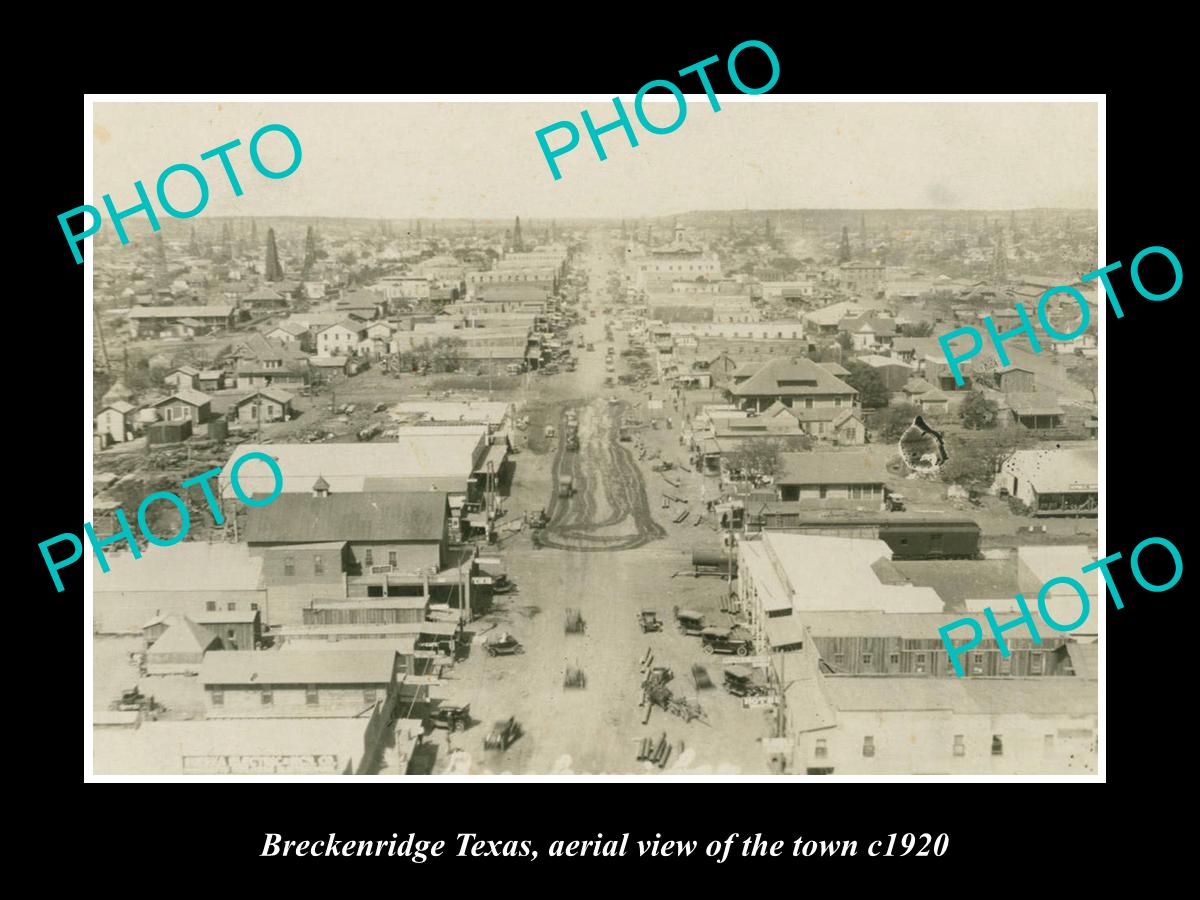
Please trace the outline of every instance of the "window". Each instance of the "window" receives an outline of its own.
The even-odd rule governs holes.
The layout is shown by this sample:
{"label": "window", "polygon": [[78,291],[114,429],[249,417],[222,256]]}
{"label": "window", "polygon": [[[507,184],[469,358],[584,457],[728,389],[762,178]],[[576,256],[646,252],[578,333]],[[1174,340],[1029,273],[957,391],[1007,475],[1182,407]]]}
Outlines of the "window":
{"label": "window", "polygon": [[367,548],[364,553],[364,562],[365,566],[369,567],[373,566],[374,562],[373,557],[373,551],[371,548]]}
{"label": "window", "polygon": [[313,557],[313,565],[314,575],[323,575],[325,572],[325,568],[323,558],[320,554]]}
{"label": "window", "polygon": [[223,706],[224,695],[222,687],[214,687],[210,689],[210,695],[212,706]]}
{"label": "window", "polygon": [[1011,656],[1007,658],[1000,658],[998,664],[999,674],[1004,675],[1011,674],[1011,667],[1012,659]]}
{"label": "window", "polygon": [[1003,755],[1003,750],[1002,735],[993,735],[992,740],[992,747],[991,752],[993,756],[999,756]]}
{"label": "window", "polygon": [[875,757],[875,748],[873,736],[864,736],[862,753],[864,757]]}
{"label": "window", "polygon": [[365,688],[363,691],[363,697],[364,703],[370,704],[374,704],[377,698],[376,693],[377,693],[375,688]]}
{"label": "window", "polygon": [[316,706],[319,702],[319,695],[317,685],[306,685],[306,705],[311,706]]}
{"label": "window", "polygon": [[271,685],[263,685],[260,690],[261,705],[265,706],[273,705],[273,691]]}
{"label": "window", "polygon": [[954,735],[953,750],[953,755],[957,757],[965,756],[965,744],[964,735]]}
{"label": "window", "polygon": [[972,674],[980,675],[984,673],[984,654],[980,653],[972,654]]}
{"label": "window", "polygon": [[834,664],[839,666],[844,664],[845,658],[844,653],[839,652],[834,654]]}
{"label": "window", "polygon": [[397,551],[388,551],[388,565],[394,569],[398,567],[398,555]]}
{"label": "window", "polygon": [[862,654],[862,663],[864,666],[868,666],[872,665],[873,659],[873,654],[868,652]]}
{"label": "window", "polygon": [[256,603],[251,603],[250,602],[249,607],[251,611],[256,611],[259,609],[259,605]]}
{"label": "window", "polygon": [[205,606],[207,611],[212,612],[216,611],[217,606],[215,601],[207,601]]}
{"label": "window", "polygon": [[917,673],[924,674],[926,671],[927,662],[925,653],[917,653],[915,661],[915,669]]}
{"label": "window", "polygon": [[227,602],[227,611],[236,611],[236,602]]}
{"label": "window", "polygon": [[819,738],[815,740],[814,758],[827,758],[827,739]]}
{"label": "window", "polygon": [[894,652],[889,655],[889,665],[894,666],[900,666],[901,656],[898,652]]}

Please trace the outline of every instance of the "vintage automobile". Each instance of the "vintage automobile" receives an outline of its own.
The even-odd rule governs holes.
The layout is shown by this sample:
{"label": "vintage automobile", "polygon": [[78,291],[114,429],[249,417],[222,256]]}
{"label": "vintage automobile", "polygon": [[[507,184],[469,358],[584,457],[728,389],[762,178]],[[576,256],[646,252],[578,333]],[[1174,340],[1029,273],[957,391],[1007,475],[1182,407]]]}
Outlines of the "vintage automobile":
{"label": "vintage automobile", "polygon": [[728,666],[724,672],[724,688],[731,694],[738,697],[761,696],[769,694],[769,687],[765,675],[761,669],[739,664]]}
{"label": "vintage automobile", "polygon": [[496,721],[490,734],[484,738],[484,750],[495,750],[506,751],[522,734],[520,726],[513,716],[506,720]]}
{"label": "vintage automobile", "polygon": [[558,484],[558,498],[570,498],[574,492],[573,476],[569,475],[559,475]]}
{"label": "vintage automobile", "polygon": [[463,731],[470,726],[471,722],[469,711],[469,704],[458,705],[441,703],[429,713],[430,722],[433,728],[443,728],[452,731]]}
{"label": "vintage automobile", "polygon": [[523,653],[525,649],[516,638],[507,632],[501,632],[491,636],[484,642],[484,646],[489,656],[512,655]]}
{"label": "vintage automobile", "polygon": [[750,655],[753,651],[753,643],[751,639],[738,631],[714,626],[704,629],[700,632],[703,652],[710,654],[717,653],[729,653],[744,657]]}
{"label": "vintage automobile", "polygon": [[673,611],[678,629],[681,634],[693,636],[700,635],[705,629],[705,621],[704,614],[693,610],[681,609],[677,605]]}
{"label": "vintage automobile", "polygon": [[663,623],[658,619],[657,612],[652,609],[644,608],[639,611],[638,620],[642,633],[657,632],[663,630]]}
{"label": "vintage automobile", "polygon": [[510,593],[516,588],[516,585],[505,573],[494,576],[492,583],[492,595],[500,595]]}

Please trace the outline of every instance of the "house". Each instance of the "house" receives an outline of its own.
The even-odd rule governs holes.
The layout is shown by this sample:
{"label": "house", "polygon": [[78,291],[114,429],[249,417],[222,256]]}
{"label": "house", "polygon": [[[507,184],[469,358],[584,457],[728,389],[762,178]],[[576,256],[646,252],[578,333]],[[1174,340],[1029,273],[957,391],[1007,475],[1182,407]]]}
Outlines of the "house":
{"label": "house", "polygon": [[351,372],[351,362],[348,357],[338,356],[314,356],[308,358],[308,364],[311,374],[311,379],[316,383],[322,383],[341,376],[348,376]]}
{"label": "house", "polygon": [[341,559],[348,575],[371,572],[376,566],[387,566],[389,571],[412,573],[428,569],[440,571],[447,559],[449,506],[446,492],[377,492],[333,493],[315,481],[313,494],[283,493],[268,506],[250,510],[244,537],[251,552],[266,558],[264,570],[270,580],[298,577],[289,545],[307,546],[321,543],[344,542]]}
{"label": "house", "polygon": [[916,395],[912,400],[925,414],[933,416],[943,416],[949,413],[952,397],[940,390],[934,389]]}
{"label": "house", "polygon": [[365,323],[347,318],[334,324],[322,327],[316,331],[316,352],[319,357],[347,357],[355,354],[366,335]]}
{"label": "house", "polygon": [[1027,505],[1034,516],[1098,516],[1098,450],[1095,444],[1087,443],[1079,446],[1018,450],[1005,462],[995,482],[996,489],[1004,490]]}
{"label": "house", "polygon": [[163,381],[178,390],[195,390],[200,388],[198,382],[199,370],[191,366],[184,365],[171,370],[168,374],[164,376]]}
{"label": "house", "polygon": [[203,392],[224,390],[225,384],[225,372],[220,369],[206,369],[199,372],[196,378],[197,389]]}
{"label": "house", "polygon": [[1033,392],[1029,393],[1010,393],[1005,395],[1005,403],[1011,414],[1013,421],[1029,429],[1059,428],[1062,424],[1063,412],[1054,394],[1049,392]]}
{"label": "house", "polygon": [[313,349],[315,342],[312,334],[307,327],[296,321],[288,320],[279,323],[263,332],[263,336],[268,340],[285,347],[307,352]]}
{"label": "house", "polygon": [[854,407],[859,392],[808,358],[785,359],[777,358],[768,362],[747,379],[728,388],[728,392],[743,408],[761,410],[778,401],[791,408],[840,407]]}
{"label": "house", "polygon": [[118,400],[108,404],[101,409],[95,420],[95,430],[97,434],[106,435],[111,442],[124,442],[133,438],[134,421],[137,408],[130,403],[122,400]]}
{"label": "house", "polygon": [[381,705],[386,715],[391,709],[397,690],[397,674],[404,669],[401,657],[392,649],[290,649],[258,651],[251,650],[227,651],[206,655],[198,677],[205,693],[207,718],[260,718],[357,717],[371,712]]}
{"label": "house", "polygon": [[1009,365],[997,369],[995,376],[997,389],[1003,393],[1031,393],[1035,391],[1035,373],[1031,370],[1015,365]]}
{"label": "house", "polygon": [[134,308],[128,315],[132,334],[135,338],[146,337],[155,337],[167,335],[184,336],[187,329],[180,321],[186,317],[197,321],[204,332],[233,328],[236,306],[175,306]]}
{"label": "house", "polygon": [[891,346],[896,333],[896,322],[892,319],[869,314],[860,317],[843,319],[838,326],[839,332],[849,334],[855,350],[869,350]]}
{"label": "house", "polygon": [[923,377],[934,386],[940,390],[948,392],[965,391],[972,389],[973,381],[971,375],[971,362],[960,363],[959,370],[963,380],[963,385],[958,385],[947,361],[944,356],[926,355],[922,361],[921,368]]}
{"label": "house", "polygon": [[168,422],[190,420],[194,425],[206,423],[212,418],[211,409],[211,398],[201,392],[190,390],[181,390],[166,399],[153,403],[152,407],[158,412],[163,421]]}
{"label": "house", "polygon": [[234,406],[237,421],[244,423],[268,423],[286,421],[293,417],[293,396],[280,388],[262,388],[236,402]]}
{"label": "house", "polygon": [[259,314],[282,311],[287,309],[289,304],[288,298],[280,293],[263,286],[243,296],[241,303],[243,307],[255,314]]}
{"label": "house", "polygon": [[175,615],[167,617],[163,623],[165,630],[149,645],[146,661],[147,673],[151,675],[194,674],[200,670],[205,654],[210,650],[220,650],[222,646],[220,639],[210,631],[199,625],[186,616]]}
{"label": "house", "polygon": [[831,424],[831,437],[837,445],[848,446],[855,446],[864,444],[866,439],[866,431],[865,422],[860,412],[856,410],[844,410],[835,417]]}
{"label": "house", "polygon": [[809,501],[815,505],[826,506],[848,505],[876,509],[881,507],[885,499],[886,471],[867,454],[859,451],[782,453],[780,471],[775,478],[776,498],[783,501]]}

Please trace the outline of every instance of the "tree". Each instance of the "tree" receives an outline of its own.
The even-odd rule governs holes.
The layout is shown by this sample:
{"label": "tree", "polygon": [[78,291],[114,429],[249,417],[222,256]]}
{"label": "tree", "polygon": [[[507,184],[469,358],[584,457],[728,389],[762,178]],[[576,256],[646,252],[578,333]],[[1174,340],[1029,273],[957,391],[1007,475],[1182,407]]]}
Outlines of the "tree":
{"label": "tree", "polygon": [[1073,381],[1089,390],[1092,396],[1093,403],[1097,403],[1098,375],[1098,363],[1094,357],[1085,357],[1070,366],[1067,370],[1068,377]]}
{"label": "tree", "polygon": [[281,265],[279,259],[275,235],[273,228],[269,228],[267,234],[266,262],[265,275],[267,281],[279,281],[283,279],[283,270]]}
{"label": "tree", "polygon": [[849,374],[843,377],[844,381],[856,389],[859,393],[859,400],[864,409],[874,409],[884,407],[888,404],[890,393],[881,375],[872,367],[856,360],[848,360]]}
{"label": "tree", "polygon": [[845,351],[850,351],[853,347],[853,340],[848,332],[842,332],[837,335],[837,344]]}
{"label": "tree", "polygon": [[986,490],[990,488],[996,476],[1017,451],[1034,446],[1038,439],[1023,427],[995,429],[986,434],[958,435],[947,440],[947,461],[940,472],[943,482],[960,484]]}
{"label": "tree", "polygon": [[972,390],[968,394],[964,401],[960,410],[960,417],[965,427],[969,429],[980,429],[991,428],[996,425],[998,410],[998,404],[986,398],[980,391]]}
{"label": "tree", "polygon": [[871,418],[871,427],[877,437],[885,441],[898,441],[907,428],[912,425],[916,416],[921,414],[921,410],[915,405],[908,403],[902,403],[876,411]]}
{"label": "tree", "polygon": [[762,476],[772,477],[778,473],[782,465],[783,448],[778,440],[766,437],[757,437],[746,441],[740,448],[724,455],[726,466],[730,471],[744,473],[747,477]]}
{"label": "tree", "polygon": [[911,337],[928,337],[932,336],[934,328],[933,323],[925,320],[921,320],[904,327],[904,335]]}

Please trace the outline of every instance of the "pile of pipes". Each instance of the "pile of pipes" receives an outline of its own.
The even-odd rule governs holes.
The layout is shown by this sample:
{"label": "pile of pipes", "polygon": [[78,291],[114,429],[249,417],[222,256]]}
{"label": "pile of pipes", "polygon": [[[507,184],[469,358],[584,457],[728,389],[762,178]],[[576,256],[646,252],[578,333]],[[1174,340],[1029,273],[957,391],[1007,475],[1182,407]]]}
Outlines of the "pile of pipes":
{"label": "pile of pipes", "polygon": [[660,769],[664,768],[671,755],[673,748],[667,740],[665,731],[657,742],[652,738],[644,738],[641,742],[637,759],[641,761],[648,761],[657,765]]}

